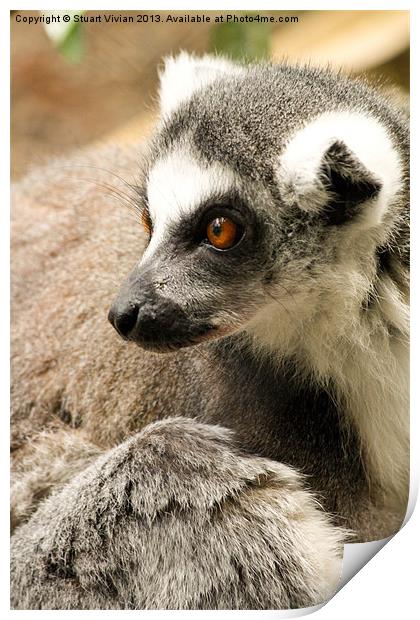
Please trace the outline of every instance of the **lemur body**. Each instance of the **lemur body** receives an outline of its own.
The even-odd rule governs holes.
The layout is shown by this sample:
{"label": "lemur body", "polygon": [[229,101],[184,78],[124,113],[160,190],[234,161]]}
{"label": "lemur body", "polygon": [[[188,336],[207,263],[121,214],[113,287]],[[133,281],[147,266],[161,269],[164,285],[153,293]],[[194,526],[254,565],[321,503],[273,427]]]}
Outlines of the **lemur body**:
{"label": "lemur body", "polygon": [[[150,242],[113,304],[109,318],[120,334],[152,352],[121,344],[96,321],[112,288],[108,270],[124,269],[138,251],[136,234],[110,221],[102,224],[103,205],[93,206],[91,233],[52,268],[44,299],[37,293],[30,309],[39,319],[43,354],[54,368],[34,372],[41,345],[33,353],[20,344],[27,331],[27,317],[18,318],[16,389],[17,474],[14,486],[16,521],[22,523],[14,536],[13,602],[16,607],[115,608],[263,608],[304,606],[323,601],[338,583],[341,544],[351,529],[354,541],[383,538],[396,530],[404,517],[408,483],[407,361],[408,315],[408,135],[406,118],[381,96],[359,82],[317,70],[284,66],[241,66],[210,58],[200,60],[183,55],[167,62],[161,78],[162,121],[147,155],[147,166],[138,191],[143,217],[152,232]],[[77,290],[77,272],[93,277],[84,262],[88,246],[101,252],[101,286],[86,295]],[[231,246],[220,248],[211,244],[211,234],[236,231]],[[57,407],[77,429],[54,430]],[[123,240],[118,259],[111,259],[108,236]],[[68,293],[51,314],[47,301],[61,288]],[[65,463],[57,455],[58,440],[65,436]],[[92,350],[74,367],[82,342]],[[43,326],[57,329],[53,340],[43,336]],[[36,431],[45,421],[52,427],[48,435]],[[23,444],[22,436],[33,433],[33,446]],[[36,499],[56,491],[37,509]],[[17,282],[16,303],[26,295]],[[74,361],[71,340],[79,333]],[[63,217],[77,227],[70,209]],[[196,558],[211,556],[206,567]],[[68,363],[59,361],[64,346]],[[150,420],[169,418],[149,427]],[[25,203],[25,184],[19,198]],[[102,549],[106,541],[108,564]],[[41,383],[43,392],[32,396]]]}

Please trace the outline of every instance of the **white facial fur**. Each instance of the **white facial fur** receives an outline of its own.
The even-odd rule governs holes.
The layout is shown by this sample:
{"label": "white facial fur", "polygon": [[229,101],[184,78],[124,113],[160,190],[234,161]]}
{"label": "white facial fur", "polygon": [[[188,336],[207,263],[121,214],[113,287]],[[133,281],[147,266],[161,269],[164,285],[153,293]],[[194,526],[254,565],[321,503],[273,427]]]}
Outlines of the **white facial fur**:
{"label": "white facial fur", "polygon": [[323,156],[329,147],[337,140],[342,141],[354,154],[364,166],[382,185],[374,207],[365,210],[365,215],[362,219],[366,227],[374,226],[380,223],[392,199],[399,190],[401,181],[401,164],[399,156],[384,126],[374,118],[355,113],[342,112],[323,114],[298,132],[290,141],[280,159],[278,178],[284,198],[291,203],[297,201],[303,209],[319,209],[325,204],[326,192],[319,179],[319,171]]}
{"label": "white facial fur", "polygon": [[205,201],[215,195],[226,193],[235,186],[236,182],[235,174],[229,169],[217,163],[206,165],[200,163],[187,149],[177,148],[157,161],[150,172],[148,184],[148,202],[150,214],[154,225],[154,230],[151,242],[146,251],[148,257],[161,242],[169,225],[179,220],[180,216],[187,213],[191,213]]}

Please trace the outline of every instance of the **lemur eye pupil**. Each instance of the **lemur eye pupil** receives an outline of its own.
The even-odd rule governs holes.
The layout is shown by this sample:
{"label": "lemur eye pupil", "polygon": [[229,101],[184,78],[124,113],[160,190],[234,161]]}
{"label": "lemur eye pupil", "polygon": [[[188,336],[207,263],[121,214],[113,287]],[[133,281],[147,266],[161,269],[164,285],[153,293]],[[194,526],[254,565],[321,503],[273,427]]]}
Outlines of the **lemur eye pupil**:
{"label": "lemur eye pupil", "polygon": [[220,236],[222,230],[222,226],[220,220],[220,218],[217,218],[213,223],[212,230],[213,234],[217,236]]}
{"label": "lemur eye pupil", "polygon": [[238,236],[238,225],[232,220],[225,217],[217,217],[210,222],[207,226],[207,237],[210,244],[218,249],[229,249],[236,243]]}

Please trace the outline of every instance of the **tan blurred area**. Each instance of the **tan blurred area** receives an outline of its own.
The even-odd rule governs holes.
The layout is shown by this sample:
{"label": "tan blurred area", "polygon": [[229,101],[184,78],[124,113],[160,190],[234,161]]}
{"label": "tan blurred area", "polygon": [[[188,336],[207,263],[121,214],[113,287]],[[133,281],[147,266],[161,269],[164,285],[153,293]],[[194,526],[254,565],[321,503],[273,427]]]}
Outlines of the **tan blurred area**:
{"label": "tan blurred area", "polygon": [[[72,64],[59,53],[47,36],[42,24],[32,25],[15,22],[15,12],[11,15],[12,135],[12,178],[19,178],[30,168],[47,160],[50,155],[59,155],[98,140],[138,140],[149,131],[156,113],[157,69],[163,56],[183,49],[200,54],[209,51],[213,24],[181,23],[162,24],[150,23],[89,23],[84,25],[85,53],[80,64]],[[409,11],[294,11],[271,12],[261,11],[262,15],[298,16],[298,23],[280,23],[271,28],[269,42],[271,57],[276,60],[308,61],[316,65],[339,67],[352,74],[363,74],[390,87],[394,85],[408,92],[409,84]],[[36,15],[36,12],[18,11],[22,16]],[[132,11],[120,11],[124,15],[137,15]],[[205,12],[214,15],[222,12]],[[91,11],[86,15],[98,13]]]}

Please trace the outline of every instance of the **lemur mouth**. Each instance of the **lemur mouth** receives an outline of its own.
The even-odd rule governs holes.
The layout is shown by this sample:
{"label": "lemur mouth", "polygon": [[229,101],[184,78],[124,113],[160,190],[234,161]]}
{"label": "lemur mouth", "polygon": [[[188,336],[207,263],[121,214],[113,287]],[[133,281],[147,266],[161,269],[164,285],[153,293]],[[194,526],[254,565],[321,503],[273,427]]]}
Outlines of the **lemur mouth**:
{"label": "lemur mouth", "polygon": [[168,337],[154,338],[150,337],[132,338],[127,339],[133,342],[142,349],[153,352],[162,354],[174,352],[180,349],[197,346],[209,342],[222,339],[240,331],[244,325],[231,326],[221,325],[207,325],[201,327],[199,331],[195,331],[195,334],[190,333],[181,337],[176,338]]}
{"label": "lemur mouth", "polygon": [[216,339],[224,336],[219,329],[212,325],[204,325],[199,327],[197,326],[188,333],[177,333],[167,334],[156,332],[150,333],[144,332],[131,335],[128,340],[134,343],[141,348],[145,350],[157,353],[168,353],[176,351],[180,349],[199,345],[204,342]]}

